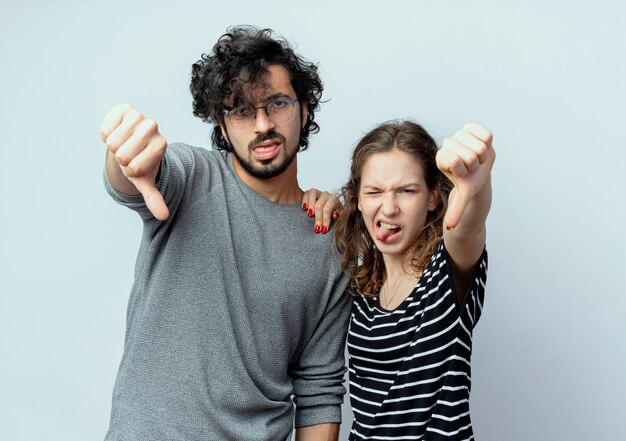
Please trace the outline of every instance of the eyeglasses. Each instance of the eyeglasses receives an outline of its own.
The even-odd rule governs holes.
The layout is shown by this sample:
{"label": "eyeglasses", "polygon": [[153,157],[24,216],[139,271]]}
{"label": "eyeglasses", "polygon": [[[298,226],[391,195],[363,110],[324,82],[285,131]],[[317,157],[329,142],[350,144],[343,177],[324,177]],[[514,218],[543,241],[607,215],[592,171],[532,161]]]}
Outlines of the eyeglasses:
{"label": "eyeglasses", "polygon": [[264,109],[266,114],[273,122],[278,123],[288,122],[295,115],[295,104],[298,100],[293,98],[285,97],[281,97],[272,99],[262,106],[243,105],[229,110],[224,110],[225,116],[236,129],[245,129],[253,126],[256,118],[256,113],[257,109]]}

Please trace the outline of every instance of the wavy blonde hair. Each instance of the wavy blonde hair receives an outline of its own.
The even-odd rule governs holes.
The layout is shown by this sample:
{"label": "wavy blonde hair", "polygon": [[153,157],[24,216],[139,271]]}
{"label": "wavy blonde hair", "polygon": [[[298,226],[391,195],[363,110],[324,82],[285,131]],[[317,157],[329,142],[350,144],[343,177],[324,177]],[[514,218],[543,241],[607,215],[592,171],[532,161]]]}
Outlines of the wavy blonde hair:
{"label": "wavy blonde hair", "polygon": [[349,180],[342,188],[341,192],[345,208],[343,213],[336,225],[335,234],[337,245],[341,253],[341,267],[352,275],[348,291],[353,295],[361,294],[367,297],[372,297],[378,294],[386,278],[386,272],[382,254],[376,247],[368,231],[358,208],[358,198],[360,189],[362,168],[367,160],[372,154],[390,151],[396,149],[407,153],[416,159],[422,166],[424,177],[429,191],[436,191],[437,197],[436,208],[428,213],[425,225],[418,234],[413,244],[405,252],[411,256],[411,268],[419,274],[423,271],[443,236],[443,218],[447,208],[448,196],[453,184],[437,169],[435,157],[438,148],[435,141],[422,126],[410,121],[389,121],[374,128],[362,138],[353,152]]}

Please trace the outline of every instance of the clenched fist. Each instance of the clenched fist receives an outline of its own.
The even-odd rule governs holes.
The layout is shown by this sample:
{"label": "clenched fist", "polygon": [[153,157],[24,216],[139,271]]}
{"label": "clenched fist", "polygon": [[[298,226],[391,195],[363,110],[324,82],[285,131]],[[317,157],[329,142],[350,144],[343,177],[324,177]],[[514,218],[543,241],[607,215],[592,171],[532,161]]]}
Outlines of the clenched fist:
{"label": "clenched fist", "polygon": [[444,220],[444,227],[448,229],[454,229],[460,221],[468,205],[481,190],[490,177],[491,170],[495,159],[495,152],[492,146],[493,135],[488,129],[479,124],[473,123],[468,123],[459,131],[449,138],[445,139],[441,148],[438,152],[436,159],[438,168],[452,181],[455,187],[454,196],[450,199],[448,208]]}
{"label": "clenched fist", "polygon": [[140,193],[143,197],[147,207],[156,219],[163,221],[169,217],[169,211],[161,194],[156,187],[155,181],[160,165],[168,144],[165,139],[159,132],[155,121],[146,118],[138,111],[127,104],[121,104],[111,109],[106,116],[100,128],[100,136],[107,146],[107,174],[112,185],[116,190],[128,194],[135,194]]}

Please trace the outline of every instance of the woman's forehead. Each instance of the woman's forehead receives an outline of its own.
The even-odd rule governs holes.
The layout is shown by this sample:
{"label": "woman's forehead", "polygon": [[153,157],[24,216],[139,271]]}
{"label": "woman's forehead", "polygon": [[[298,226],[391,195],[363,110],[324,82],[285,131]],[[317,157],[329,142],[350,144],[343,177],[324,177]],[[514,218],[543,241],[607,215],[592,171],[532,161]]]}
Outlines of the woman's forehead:
{"label": "woman's forehead", "polygon": [[364,186],[366,181],[380,181],[382,180],[399,184],[404,184],[414,181],[423,182],[424,178],[423,167],[421,163],[412,155],[406,152],[396,149],[383,152],[377,152],[370,155],[365,161],[361,170],[361,181]]}

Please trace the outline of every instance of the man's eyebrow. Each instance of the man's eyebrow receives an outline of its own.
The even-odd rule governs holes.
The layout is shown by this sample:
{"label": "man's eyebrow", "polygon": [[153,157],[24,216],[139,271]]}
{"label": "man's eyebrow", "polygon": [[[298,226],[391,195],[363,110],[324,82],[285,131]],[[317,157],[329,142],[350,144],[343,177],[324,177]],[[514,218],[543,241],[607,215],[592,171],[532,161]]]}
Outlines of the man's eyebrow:
{"label": "man's eyebrow", "polygon": [[290,98],[289,95],[286,94],[282,92],[277,92],[265,98],[264,101],[268,101],[279,98]]}
{"label": "man's eyebrow", "polygon": [[[272,100],[280,98],[292,98],[288,94],[281,92],[277,92],[264,98],[258,102],[266,103]],[[231,110],[236,107],[245,106],[253,106],[253,103],[245,99],[240,98],[234,101],[233,106],[224,106],[227,110]]]}

